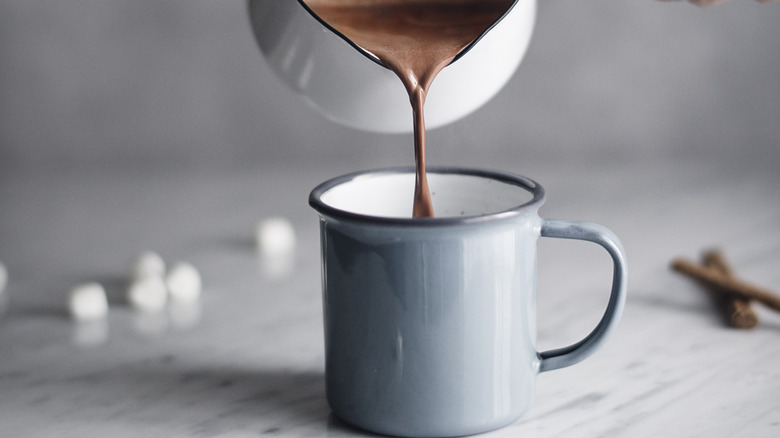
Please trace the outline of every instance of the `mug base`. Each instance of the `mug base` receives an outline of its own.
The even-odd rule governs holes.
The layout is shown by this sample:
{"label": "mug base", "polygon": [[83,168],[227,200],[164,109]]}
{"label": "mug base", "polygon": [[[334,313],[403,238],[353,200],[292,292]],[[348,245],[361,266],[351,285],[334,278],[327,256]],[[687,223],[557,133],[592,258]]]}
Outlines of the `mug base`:
{"label": "mug base", "polygon": [[350,419],[332,410],[332,416],[339,423],[346,427],[373,434],[405,438],[449,438],[469,436],[485,433],[497,430],[512,424],[522,417],[525,412],[485,423],[466,425],[431,425],[410,424],[403,421],[391,422],[375,422],[370,420]]}

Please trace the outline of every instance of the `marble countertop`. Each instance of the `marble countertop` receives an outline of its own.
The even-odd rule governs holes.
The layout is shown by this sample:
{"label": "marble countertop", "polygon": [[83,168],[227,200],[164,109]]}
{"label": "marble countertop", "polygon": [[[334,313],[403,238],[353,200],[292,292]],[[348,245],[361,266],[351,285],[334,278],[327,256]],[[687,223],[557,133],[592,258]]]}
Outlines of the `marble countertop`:
{"label": "marble countertop", "polygon": [[[352,170],[333,165],[315,169],[267,166],[256,169],[112,170],[97,168],[4,171],[0,176],[0,259],[10,272],[0,324],[0,435],[21,437],[261,437],[363,436],[331,415],[325,400],[317,218],[305,202],[310,188],[325,179]],[[673,256],[697,257],[708,247],[722,247],[741,278],[780,291],[780,176],[770,163],[760,168],[740,169],[727,162],[657,160],[619,164],[598,163],[511,169],[542,182],[549,196],[541,215],[604,223],[621,237],[629,257],[629,294],[623,318],[615,334],[601,351],[577,366],[539,375],[534,407],[517,423],[484,436],[582,436],[635,437],[651,436],[772,437],[780,435],[780,315],[756,305],[761,323],[752,331],[727,328],[715,301],[702,287],[668,269]],[[594,245],[544,239],[539,246],[538,350],[574,343],[595,325],[607,300],[610,271],[609,257]],[[170,262],[185,260],[199,268],[204,280],[203,296],[198,304],[149,315],[136,312],[123,301],[132,259],[143,250],[156,250]],[[254,250],[255,221],[272,216],[290,218],[299,237],[295,255],[290,260],[264,259]],[[69,287],[89,280],[104,284],[111,304],[107,320],[81,325],[68,318],[65,303]]]}

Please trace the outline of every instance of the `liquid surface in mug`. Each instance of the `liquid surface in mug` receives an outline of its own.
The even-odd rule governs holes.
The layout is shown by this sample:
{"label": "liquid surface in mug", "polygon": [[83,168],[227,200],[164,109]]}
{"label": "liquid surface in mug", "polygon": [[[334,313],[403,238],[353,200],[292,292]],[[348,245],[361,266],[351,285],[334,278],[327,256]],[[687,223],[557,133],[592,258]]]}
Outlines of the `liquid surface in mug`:
{"label": "liquid surface in mug", "polygon": [[434,213],[426,174],[424,105],[427,93],[435,77],[446,66],[465,48],[479,37],[507,12],[516,0],[303,0],[317,16],[357,45],[374,55],[388,68],[397,74],[407,90],[412,108],[414,128],[414,144],[416,168],[416,177],[413,208],[413,217],[433,217]]}

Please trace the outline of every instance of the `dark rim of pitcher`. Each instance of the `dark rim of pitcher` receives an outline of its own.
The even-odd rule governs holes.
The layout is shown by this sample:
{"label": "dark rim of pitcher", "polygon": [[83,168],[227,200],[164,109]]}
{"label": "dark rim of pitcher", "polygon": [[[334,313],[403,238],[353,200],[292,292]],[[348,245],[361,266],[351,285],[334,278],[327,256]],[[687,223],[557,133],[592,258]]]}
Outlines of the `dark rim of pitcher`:
{"label": "dark rim of pitcher", "polygon": [[[360,46],[324,20],[315,13],[304,0],[298,0],[298,3],[313,17],[321,24],[343,40],[355,49],[361,54],[370,60],[383,67],[387,68],[378,57]],[[511,12],[516,5],[518,0],[515,0],[500,17],[496,20],[476,38],[459,52],[450,62],[451,64],[458,60],[469,51],[489,32]]]}

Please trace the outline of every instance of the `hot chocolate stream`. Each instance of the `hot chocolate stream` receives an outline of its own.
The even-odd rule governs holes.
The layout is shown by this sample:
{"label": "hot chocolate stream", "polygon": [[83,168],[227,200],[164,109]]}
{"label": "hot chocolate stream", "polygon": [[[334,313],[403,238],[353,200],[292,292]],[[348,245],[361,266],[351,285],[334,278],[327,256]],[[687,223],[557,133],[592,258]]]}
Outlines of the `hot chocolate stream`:
{"label": "hot chocolate stream", "polygon": [[434,213],[426,174],[424,105],[428,91],[436,75],[456,57],[458,53],[480,36],[510,8],[515,0],[305,0],[306,4],[325,22],[363,49],[373,54],[388,68],[397,74],[407,90],[413,111],[416,178],[413,211],[413,217],[432,217]]}

